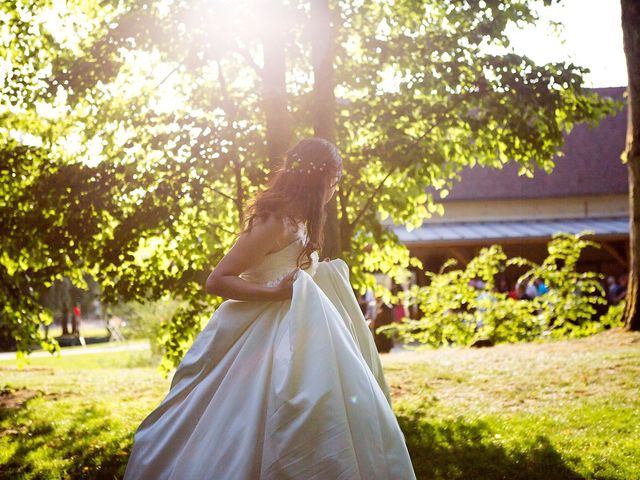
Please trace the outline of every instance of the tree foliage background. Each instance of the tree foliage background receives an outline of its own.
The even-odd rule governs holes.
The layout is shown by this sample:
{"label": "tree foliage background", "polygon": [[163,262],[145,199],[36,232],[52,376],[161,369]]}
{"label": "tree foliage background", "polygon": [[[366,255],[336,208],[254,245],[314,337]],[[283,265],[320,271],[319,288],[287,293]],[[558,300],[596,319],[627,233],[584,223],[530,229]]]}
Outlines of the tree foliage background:
{"label": "tree foliage background", "polygon": [[[507,161],[519,162],[522,174],[531,175],[534,164],[550,172],[564,135],[576,122],[596,122],[615,107],[583,88],[584,69],[568,63],[539,65],[511,48],[505,32],[510,25],[537,22],[536,10],[552,1],[338,1],[186,1],[10,0],[0,5],[0,170],[1,182],[0,320],[24,352],[39,342],[38,324],[52,320],[39,301],[42,291],[64,276],[83,287],[83,273],[90,273],[101,286],[103,301],[152,300],[169,294],[186,302],[162,328],[166,370],[177,363],[220,300],[205,297],[201,286],[208,272],[232,245],[242,223],[244,202],[263,186],[285,148],[299,138],[320,133],[318,111],[333,121],[335,140],[345,160],[345,175],[336,196],[329,222],[339,231],[328,251],[340,254],[351,266],[353,287],[374,286],[373,270],[401,279],[409,266],[421,267],[383,222],[390,220],[411,229],[442,208],[426,188],[433,187],[443,198],[456,175],[466,164],[501,168]],[[320,97],[320,87],[336,96]]]}

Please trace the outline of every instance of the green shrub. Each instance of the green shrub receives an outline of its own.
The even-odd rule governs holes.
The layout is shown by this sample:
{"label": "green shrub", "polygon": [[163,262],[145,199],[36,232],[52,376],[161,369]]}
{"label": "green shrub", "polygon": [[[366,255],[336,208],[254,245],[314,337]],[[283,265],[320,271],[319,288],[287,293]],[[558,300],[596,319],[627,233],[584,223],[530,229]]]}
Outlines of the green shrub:
{"label": "green shrub", "polygon": [[183,303],[179,300],[169,297],[164,297],[156,301],[143,303],[133,301],[120,303],[109,308],[109,313],[121,318],[126,323],[121,330],[127,339],[150,339],[152,346],[158,344],[161,328],[161,324],[170,320],[174,314]]}
{"label": "green shrub", "polygon": [[[609,313],[598,318],[599,309],[607,304],[605,292],[600,282],[602,275],[594,272],[578,272],[576,266],[582,251],[589,246],[599,248],[596,243],[583,238],[589,231],[576,235],[557,233],[548,244],[548,257],[539,265],[521,257],[508,258],[501,247],[496,245],[484,249],[463,269],[449,269],[457,263],[449,259],[438,273],[426,272],[428,286],[414,286],[403,295],[409,304],[417,305],[422,315],[418,320],[407,319],[402,323],[381,327],[378,331],[395,336],[407,343],[416,342],[432,346],[451,345],[469,345],[480,339],[487,339],[494,343],[528,341],[545,336],[558,337],[579,337],[589,335],[621,324],[621,311],[619,305],[611,309]],[[518,283],[542,279],[549,291],[532,299],[515,299],[495,290],[495,279],[510,267],[525,268],[526,272],[518,278]],[[473,284],[482,281],[481,289]]]}

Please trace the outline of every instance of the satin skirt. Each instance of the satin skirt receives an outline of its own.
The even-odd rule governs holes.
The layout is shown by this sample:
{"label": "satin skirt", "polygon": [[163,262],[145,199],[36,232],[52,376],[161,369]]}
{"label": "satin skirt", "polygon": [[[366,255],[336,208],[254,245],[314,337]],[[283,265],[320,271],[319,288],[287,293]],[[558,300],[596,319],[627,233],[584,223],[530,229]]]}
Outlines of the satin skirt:
{"label": "satin skirt", "polygon": [[161,403],[142,423],[135,434],[133,447],[124,479],[226,480],[289,479],[311,480],[364,479],[415,479],[414,473],[402,433],[392,410],[388,389],[373,340],[349,283],[348,267],[342,259],[320,262],[314,277],[301,270],[293,285],[292,300],[260,302],[227,300],[220,305],[181,362],[174,375],[169,393]]}

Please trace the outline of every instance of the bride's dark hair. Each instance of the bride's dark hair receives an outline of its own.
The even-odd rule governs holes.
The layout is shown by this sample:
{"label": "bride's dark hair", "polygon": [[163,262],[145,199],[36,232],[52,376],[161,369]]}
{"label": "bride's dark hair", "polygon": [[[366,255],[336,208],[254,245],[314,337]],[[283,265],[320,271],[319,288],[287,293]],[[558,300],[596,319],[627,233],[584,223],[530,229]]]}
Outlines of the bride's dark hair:
{"label": "bride's dark hair", "polygon": [[301,140],[287,152],[280,167],[274,171],[265,189],[257,194],[247,207],[246,225],[243,232],[251,230],[255,220],[272,214],[282,219],[287,219],[295,223],[305,223],[308,239],[297,260],[297,266],[305,268],[311,264],[310,255],[315,250],[321,250],[323,243],[323,229],[326,216],[324,201],[325,191],[330,188],[330,182],[341,171],[342,160],[335,145],[324,139],[313,137]]}

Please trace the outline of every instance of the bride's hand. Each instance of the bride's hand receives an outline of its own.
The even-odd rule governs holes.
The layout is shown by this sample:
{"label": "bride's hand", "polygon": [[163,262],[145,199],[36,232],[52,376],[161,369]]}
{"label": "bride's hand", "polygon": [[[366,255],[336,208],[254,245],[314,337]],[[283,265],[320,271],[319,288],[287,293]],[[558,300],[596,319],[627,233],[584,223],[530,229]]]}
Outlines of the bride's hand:
{"label": "bride's hand", "polygon": [[297,268],[288,274],[276,285],[275,290],[275,300],[288,300],[292,298],[293,290],[293,284],[296,278],[297,274],[300,270],[300,268]]}

